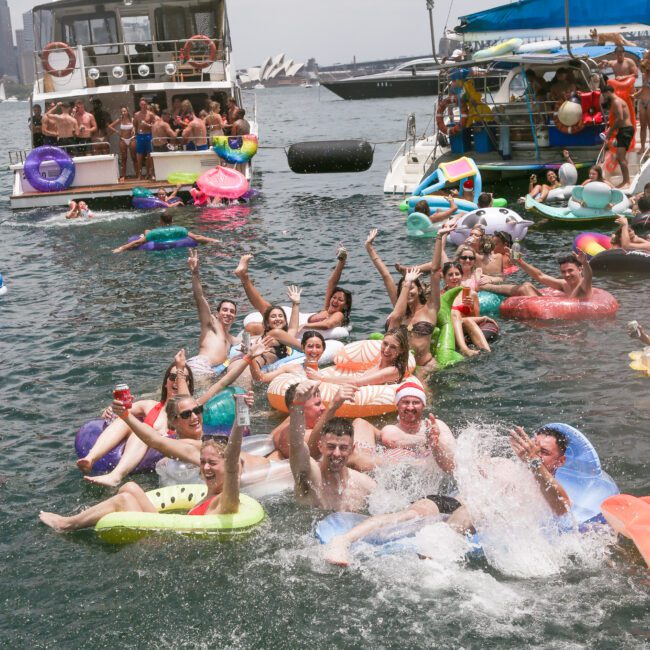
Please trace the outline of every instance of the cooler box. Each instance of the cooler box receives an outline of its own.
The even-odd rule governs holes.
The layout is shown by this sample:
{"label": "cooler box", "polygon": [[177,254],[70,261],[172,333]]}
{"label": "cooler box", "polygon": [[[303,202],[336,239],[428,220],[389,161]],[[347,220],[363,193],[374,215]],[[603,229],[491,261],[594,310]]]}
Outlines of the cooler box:
{"label": "cooler box", "polygon": [[602,141],[599,136],[605,129],[605,125],[593,125],[587,126],[580,132],[573,134],[564,133],[558,129],[553,123],[548,127],[550,147],[592,146],[597,145],[602,145]]}
{"label": "cooler box", "polygon": [[[471,129],[461,129],[459,133],[449,136],[451,151],[456,154],[465,154],[471,150]],[[453,123],[449,128],[453,127]]]}
{"label": "cooler box", "polygon": [[494,129],[490,129],[484,126],[473,129],[474,145],[474,150],[478,153],[489,153],[495,149],[492,139],[496,140],[496,134]]}

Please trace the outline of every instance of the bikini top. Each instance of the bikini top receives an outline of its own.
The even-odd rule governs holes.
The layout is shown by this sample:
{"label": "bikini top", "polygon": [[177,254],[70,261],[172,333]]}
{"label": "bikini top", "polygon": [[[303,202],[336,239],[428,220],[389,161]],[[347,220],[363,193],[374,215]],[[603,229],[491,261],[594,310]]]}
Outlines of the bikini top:
{"label": "bikini top", "polygon": [[146,424],[153,427],[160,413],[165,406],[165,402],[159,402],[147,413],[143,421],[145,425]]}
{"label": "bikini top", "polygon": [[206,514],[208,508],[212,502],[216,497],[214,496],[199,504],[190,510],[187,514],[191,516],[202,516]]}
{"label": "bikini top", "polygon": [[418,336],[432,336],[435,328],[434,324],[426,321],[420,321],[407,326],[407,330]]}
{"label": "bikini top", "polygon": [[120,123],[120,129],[123,130],[131,130],[134,128],[133,124],[128,124]]}

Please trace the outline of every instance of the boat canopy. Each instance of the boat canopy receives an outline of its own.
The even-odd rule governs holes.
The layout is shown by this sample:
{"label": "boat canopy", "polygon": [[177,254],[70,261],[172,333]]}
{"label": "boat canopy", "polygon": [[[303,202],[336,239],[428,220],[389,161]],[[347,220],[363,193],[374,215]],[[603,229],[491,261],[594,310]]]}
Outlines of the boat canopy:
{"label": "boat canopy", "polygon": [[[535,35],[539,37],[541,30],[548,38],[554,33],[561,33],[565,28],[564,0],[519,0],[514,2],[460,17],[460,25],[455,28],[456,32],[465,35],[465,40],[489,40],[485,32],[504,33],[517,33],[522,38]],[[571,31],[578,29],[581,33],[587,33],[589,28],[606,26],[613,29],[601,29],[598,31],[621,31],[625,32],[648,31],[650,19],[650,0],[619,0],[615,3],[597,2],[593,0],[569,0],[569,19]]]}

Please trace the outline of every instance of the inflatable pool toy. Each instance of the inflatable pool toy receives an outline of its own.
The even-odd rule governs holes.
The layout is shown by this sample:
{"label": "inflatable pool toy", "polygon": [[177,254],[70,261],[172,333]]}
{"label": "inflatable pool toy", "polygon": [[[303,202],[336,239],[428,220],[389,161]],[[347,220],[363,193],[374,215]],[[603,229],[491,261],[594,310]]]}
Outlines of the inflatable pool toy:
{"label": "inflatable pool toy", "polygon": [[585,92],[578,92],[579,97],[582,110],[582,121],[585,126],[599,125],[603,123],[604,119],[601,108],[601,92],[598,90],[595,91]]}
{"label": "inflatable pool toy", "polygon": [[626,494],[618,494],[605,500],[602,505],[602,512],[607,521],[617,533],[632,540],[643,558],[647,566],[650,567],[650,497],[636,497]]}
{"label": "inflatable pool toy", "polygon": [[[405,381],[418,381],[412,377],[405,377],[402,382],[395,384],[372,385],[360,387],[356,393],[354,402],[343,404],[335,414],[342,417],[368,417],[380,415],[395,411],[395,391]],[[357,363],[356,367],[367,369],[376,364],[380,354],[381,341],[373,340],[365,340],[346,345],[335,357],[335,366],[321,370],[321,375],[336,377],[350,377],[363,372],[365,370],[349,370],[350,363]],[[284,396],[289,386],[303,380],[304,376],[287,373],[277,377],[268,385],[267,396],[272,407],[282,412],[287,412]],[[330,403],[338,390],[339,384],[328,383],[326,378],[320,385],[321,398],[325,404]],[[409,373],[415,369],[415,361],[410,354],[408,368]],[[339,367],[338,363],[344,363]]]}
{"label": "inflatable pool toy", "polygon": [[487,291],[479,291],[478,294],[480,314],[490,316],[499,314],[500,306],[506,298],[506,296]]}
{"label": "inflatable pool toy", "polygon": [[[149,231],[146,235],[146,242],[132,250],[145,250],[149,251],[162,250],[166,250],[174,248],[191,247],[197,247],[197,241],[188,236],[188,229],[178,226],[157,228]],[[128,239],[129,242],[139,239],[139,236],[135,235]]]}
{"label": "inflatable pool toy", "polygon": [[525,206],[527,210],[549,219],[566,222],[607,221],[612,221],[617,215],[628,212],[630,208],[629,198],[620,190],[610,188],[607,184],[597,181],[593,181],[584,186],[574,186],[567,207],[555,207],[537,201],[530,195],[526,196]]}
{"label": "inflatable pool toy", "polygon": [[[53,146],[40,146],[30,151],[25,160],[23,168],[23,172],[26,179],[34,189],[40,192],[52,192],[65,190],[71,186],[75,177],[75,165],[71,157],[64,149]],[[41,176],[40,166],[45,163],[52,163],[59,167],[59,174],[54,177],[45,177]]]}
{"label": "inflatable pool toy", "polygon": [[456,85],[460,87],[461,97],[465,104],[467,112],[466,128],[470,128],[476,123],[483,125],[494,121],[491,108],[484,102],[481,94],[475,87],[473,79],[455,80]]}
{"label": "inflatable pool toy", "polygon": [[511,38],[500,42],[490,47],[475,52],[472,56],[473,61],[507,55],[517,50],[523,46],[524,42],[521,38]]}
{"label": "inflatable pool toy", "polygon": [[571,197],[573,190],[576,186],[578,175],[575,165],[568,163],[563,163],[559,169],[558,174],[561,186],[550,190],[547,195],[547,201],[566,201]]}
{"label": "inflatable pool toy", "polygon": [[[339,327],[323,330],[318,330],[321,335],[326,339],[343,339],[349,337],[351,326]],[[302,336],[302,331],[310,329],[308,319],[317,312],[303,313],[299,313],[299,322],[300,330],[298,337]],[[244,326],[254,323],[263,323],[263,315],[257,310],[246,315],[244,319]],[[287,306],[282,306],[288,323],[291,313],[291,307]]]}
{"label": "inflatable pool toy", "polygon": [[229,136],[221,135],[213,137],[212,144],[213,151],[221,158],[227,162],[233,164],[240,164],[248,162],[256,153],[258,149],[258,139],[256,135]]}
{"label": "inflatable pool toy", "polygon": [[116,512],[105,515],[96,523],[95,530],[98,536],[107,543],[118,544],[134,542],[154,532],[168,532],[204,536],[221,540],[246,532],[261,522],[266,515],[262,507],[255,499],[241,493],[239,510],[236,514],[193,516],[182,514],[172,514],[178,511],[190,510],[206,496],[207,490],[206,486],[188,485],[177,485],[153,490],[146,493],[158,511],[157,513],[133,512]]}
{"label": "inflatable pool toy", "polygon": [[132,203],[133,208],[141,210],[164,209],[169,207],[167,203],[161,200],[154,196],[147,197],[133,197]]}
{"label": "inflatable pool toy", "polygon": [[526,43],[524,43],[516,48],[515,53],[520,54],[547,53],[556,52],[562,48],[560,41],[553,39],[546,40]]}
{"label": "inflatable pool toy", "polygon": [[629,357],[632,361],[629,365],[632,369],[643,373],[647,376],[650,376],[650,347],[640,351],[634,351],[629,353]]}
{"label": "inflatable pool toy", "polygon": [[238,199],[249,189],[249,185],[245,175],[235,169],[220,166],[203,173],[196,181],[198,188],[210,198],[215,198]]}
{"label": "inflatable pool toy", "polygon": [[625,250],[618,248],[611,248],[611,240],[609,236],[600,233],[586,232],[579,235],[574,239],[573,251],[581,250],[587,254],[592,271],[611,272],[623,272],[646,273],[650,272],[650,252],[638,250]]}
{"label": "inflatable pool toy", "polygon": [[553,122],[557,130],[567,134],[575,134],[581,132],[585,127],[582,117],[582,106],[573,101],[561,99],[557,102],[553,116]]}
{"label": "inflatable pool toy", "polygon": [[[477,197],[482,191],[482,181],[480,172],[473,159],[464,156],[455,160],[444,163],[440,163],[435,171],[420,182],[417,187],[413,190],[413,195],[422,197],[428,194],[432,194],[437,191],[451,185],[459,184],[459,198],[463,200],[464,183],[460,182],[471,178],[474,182],[474,196]],[[410,200],[408,205],[411,206]]]}
{"label": "inflatable pool toy", "polygon": [[[80,427],[75,436],[75,451],[79,459],[86,457],[102,432],[111,423],[103,419],[95,419],[87,422]],[[116,467],[124,451],[125,441],[123,441],[94,463],[92,470],[92,475],[108,473]],[[153,471],[157,462],[163,457],[159,451],[149,448],[141,461],[131,473],[140,473]]]}
{"label": "inflatable pool toy", "polygon": [[527,234],[528,226],[534,225],[532,221],[523,219],[519,214],[507,208],[479,208],[460,217],[457,221],[456,229],[450,233],[449,240],[456,245],[460,245],[465,241],[473,227],[477,225],[484,226],[486,234],[493,234],[497,231],[503,231],[509,233],[513,239],[523,240]]}
{"label": "inflatable pool toy", "polygon": [[[444,210],[449,209],[450,205],[446,196],[438,194],[429,194],[421,196],[413,196],[405,200],[405,211],[411,213],[415,212],[416,205],[421,201],[426,201],[432,212],[438,209]],[[455,214],[463,212],[469,212],[478,209],[477,203],[456,197],[454,199],[458,209]],[[507,199],[503,198],[494,198],[492,207],[507,207]]]}
{"label": "inflatable pool toy", "polygon": [[0,272],[0,296],[5,295],[7,292],[7,287],[5,283],[4,282],[2,274]]}
{"label": "inflatable pool toy", "polygon": [[171,172],[167,178],[167,182],[172,185],[192,185],[198,179],[199,175],[198,173],[186,172]]}
{"label": "inflatable pool toy", "polygon": [[203,428],[205,433],[212,434],[216,434],[229,435],[235,416],[235,404],[234,395],[239,394],[246,394],[245,390],[237,386],[229,386],[209,400],[204,404],[203,419]]}
{"label": "inflatable pool toy", "polygon": [[426,238],[435,237],[440,227],[444,222],[442,221],[432,223],[428,216],[419,212],[413,212],[408,215],[406,223],[407,235],[411,237]]}
{"label": "inflatable pool toy", "polygon": [[563,292],[544,287],[541,296],[516,296],[507,298],[500,306],[501,316],[525,320],[529,319],[548,320],[582,320],[611,317],[618,311],[619,305],[615,298],[607,291],[597,288],[592,288],[592,296],[590,300],[581,300],[574,298],[567,298]]}
{"label": "inflatable pool toy", "polygon": [[[613,88],[615,94],[625,102],[629,111],[629,118],[632,124],[636,124],[636,118],[634,101],[632,94],[634,90],[635,76],[631,75],[620,80],[609,78],[607,80],[607,85]],[[604,167],[606,171],[612,174],[618,165],[616,157],[616,148],[615,144],[617,133],[617,129],[612,128],[616,121],[615,111],[609,111],[608,120],[608,125],[610,129],[610,134],[607,140],[607,152],[604,159]],[[634,133],[627,151],[634,151],[636,141],[636,137]]]}

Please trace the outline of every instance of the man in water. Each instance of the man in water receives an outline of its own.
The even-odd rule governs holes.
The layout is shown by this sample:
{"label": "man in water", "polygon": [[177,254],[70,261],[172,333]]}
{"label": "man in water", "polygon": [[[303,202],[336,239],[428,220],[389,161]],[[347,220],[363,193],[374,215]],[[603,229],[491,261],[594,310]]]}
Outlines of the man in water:
{"label": "man in water", "polygon": [[631,120],[630,111],[626,102],[616,95],[612,86],[606,84],[601,93],[601,100],[605,105],[609,105],[610,114],[614,115],[614,122],[603,134],[606,141],[614,134],[616,138],[616,155],[617,161],[621,169],[622,181],[617,187],[624,188],[628,186],[630,182],[629,171],[627,160],[627,153],[635,134],[635,127]]}
{"label": "man in water", "polygon": [[192,289],[198,312],[201,329],[199,344],[199,353],[188,360],[187,364],[196,376],[210,377],[214,375],[213,367],[224,363],[228,357],[231,346],[240,341],[230,334],[230,329],[235,320],[237,308],[234,302],[229,300],[222,300],[218,303],[216,315],[212,314],[209,304],[204,295],[199,275],[199,259],[198,252],[194,249],[189,249],[188,263],[192,276]]}
{"label": "man in water", "polygon": [[339,511],[359,511],[365,507],[368,495],[377,487],[375,481],[368,476],[347,467],[347,461],[354,448],[354,429],[350,420],[334,417],[323,425],[318,443],[321,458],[318,463],[311,457],[309,448],[305,440],[305,405],[318,388],[318,382],[305,380],[297,386],[289,408],[290,416],[290,464],[294,479],[296,499],[301,503],[315,507]]}
{"label": "man in water", "polygon": [[91,144],[93,137],[97,131],[97,126],[95,118],[93,114],[86,111],[83,101],[80,99],[75,102],[75,117],[78,127],[77,132],[78,134],[76,142],[78,146],[77,151],[77,156],[86,156],[91,154]]}
{"label": "man in water", "polygon": [[[550,288],[563,292],[567,298],[574,298],[584,300],[590,300],[592,292],[592,272],[586,256],[582,250],[575,254],[571,254],[561,257],[558,261],[562,278],[555,278],[544,273],[521,258],[517,259],[511,259],[512,263],[518,266],[534,280]],[[526,282],[520,285],[508,284],[494,284],[487,282],[480,285],[481,290],[489,291],[508,296],[541,296],[541,292],[530,282]]]}
{"label": "man in water", "polygon": [[145,167],[147,176],[151,179],[153,178],[153,167],[152,160],[150,155],[152,150],[152,127],[155,122],[156,118],[155,114],[151,111],[148,103],[146,99],[142,98],[139,103],[140,110],[133,114],[133,123],[136,133],[136,172],[138,180],[142,180],[142,168]]}
{"label": "man in water", "polygon": [[191,151],[203,151],[208,150],[207,135],[207,129],[204,121],[194,114],[191,114],[190,120],[182,133],[183,140],[186,144],[186,150]]}
{"label": "man in water", "polygon": [[615,55],[615,60],[601,60],[598,65],[600,69],[611,68],[617,80],[621,80],[632,75],[635,79],[638,75],[638,69],[634,61],[630,58],[625,57],[625,48],[620,45],[616,46],[614,51]]}
{"label": "man in water", "polygon": [[[64,147],[69,155],[73,155],[73,151],[72,146],[75,144],[78,131],[78,124],[75,118],[71,114],[71,105],[60,102],[51,105],[46,114],[56,133],[56,145],[60,147]],[[59,109],[61,110],[61,115],[54,112]]]}
{"label": "man in water", "polygon": [[[531,439],[521,427],[515,427],[510,433],[510,444],[517,457],[528,466],[539,488],[541,495],[555,516],[559,517],[569,512],[571,507],[571,502],[565,490],[555,478],[555,472],[565,463],[568,441],[565,435],[553,429],[542,428],[537,431]],[[347,532],[332,539],[325,548],[325,559],[332,564],[347,566],[350,561],[350,546],[355,542],[382,528],[399,524],[416,519],[441,515],[449,515],[446,523],[459,533],[465,534],[474,532],[470,514],[465,506],[455,498],[438,495],[429,495],[398,512],[368,518]],[[490,459],[497,471],[502,472],[507,481],[510,461],[505,459]]]}

